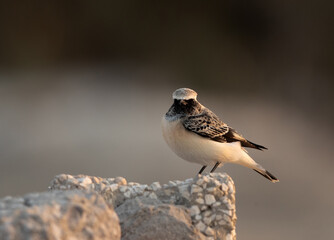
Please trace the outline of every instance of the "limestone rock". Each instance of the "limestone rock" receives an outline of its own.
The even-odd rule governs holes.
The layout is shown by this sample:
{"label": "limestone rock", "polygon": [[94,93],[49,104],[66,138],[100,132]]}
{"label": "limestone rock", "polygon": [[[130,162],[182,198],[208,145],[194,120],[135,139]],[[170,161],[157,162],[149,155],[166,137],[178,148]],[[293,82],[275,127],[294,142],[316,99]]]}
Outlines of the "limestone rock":
{"label": "limestone rock", "polygon": [[[66,239],[76,240],[83,239],[120,239],[120,227],[118,218],[114,210],[108,206],[103,198],[94,192],[88,193],[80,191],[55,191],[51,192],[29,194],[22,197],[13,198],[11,197],[0,199],[0,239],[5,240],[35,239],[38,240],[51,239],[55,240]],[[92,184],[87,180],[84,184]]]}
{"label": "limestone rock", "polygon": [[128,199],[115,210],[119,214],[122,230],[122,240],[145,240],[150,239],[169,240],[173,239],[196,240],[203,240],[207,238],[195,228],[192,224],[191,218],[188,213],[186,208],[169,204],[164,204],[160,201],[156,199],[151,199],[143,197],[136,197],[138,198]]}
{"label": "limestone rock", "polygon": [[[114,207],[120,218],[123,235],[122,239],[135,239],[131,237],[133,233],[138,233],[140,236],[153,237],[154,232],[150,233],[151,228],[145,223],[140,223],[139,219],[143,219],[151,224],[158,223],[164,224],[163,226],[153,225],[157,228],[160,227],[161,231],[166,230],[172,233],[178,231],[177,226],[184,226],[185,230],[188,234],[184,239],[201,239],[201,234],[211,239],[236,239],[235,226],[236,222],[235,203],[235,189],[233,181],[227,174],[215,173],[206,175],[200,175],[192,179],[188,179],[184,181],[171,181],[167,184],[162,185],[156,182],[149,186],[144,184],[133,183],[129,183],[123,178],[106,178],[106,179],[81,175],[76,176],[66,175],[58,175],[51,183],[50,190],[64,190],[79,189],[97,192],[102,195],[107,202]],[[176,220],[171,217],[174,213],[179,217]],[[194,228],[201,233],[196,235]],[[189,219],[191,219],[191,227],[189,224]],[[145,232],[141,231],[146,228]],[[164,236],[169,233],[165,232]],[[150,221],[151,217],[154,221]]]}

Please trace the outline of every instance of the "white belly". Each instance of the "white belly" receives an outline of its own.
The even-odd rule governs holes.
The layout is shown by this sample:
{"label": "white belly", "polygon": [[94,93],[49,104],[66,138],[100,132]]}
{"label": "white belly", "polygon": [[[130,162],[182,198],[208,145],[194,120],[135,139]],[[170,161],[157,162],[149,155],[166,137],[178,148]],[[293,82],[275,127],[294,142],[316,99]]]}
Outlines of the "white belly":
{"label": "white belly", "polygon": [[242,150],[239,142],[229,143],[223,143],[217,142],[201,136],[185,129],[180,120],[170,121],[166,120],[163,116],[162,123],[162,128],[163,136],[165,140],[169,146],[177,155],[185,160],[205,165],[215,164],[217,162],[227,163],[225,162],[239,163],[245,160],[244,157],[252,159]]}

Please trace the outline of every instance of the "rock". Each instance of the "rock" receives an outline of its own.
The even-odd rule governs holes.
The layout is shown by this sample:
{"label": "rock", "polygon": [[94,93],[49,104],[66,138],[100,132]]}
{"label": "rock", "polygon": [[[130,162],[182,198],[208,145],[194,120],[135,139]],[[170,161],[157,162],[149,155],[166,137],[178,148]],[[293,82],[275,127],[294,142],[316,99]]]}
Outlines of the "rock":
{"label": "rock", "polygon": [[193,184],[191,187],[191,194],[196,193],[202,192],[203,190],[200,186]]}
{"label": "rock", "polygon": [[215,198],[212,194],[209,194],[205,195],[205,201],[206,205],[211,205],[216,202]]}
{"label": "rock", "polygon": [[209,227],[207,227],[205,231],[206,235],[211,236],[213,236],[215,233],[213,229]]}
{"label": "rock", "polygon": [[122,240],[135,240],[158,239],[164,239],[168,240],[172,239],[197,240],[207,239],[206,237],[196,229],[193,225],[187,209],[181,206],[176,206],[168,204],[163,204],[161,201],[152,199],[148,201],[148,199],[144,197],[139,197],[127,200],[115,210],[120,215],[120,221],[122,229]]}
{"label": "rock", "polygon": [[160,183],[158,182],[154,182],[151,184],[151,189],[152,187],[153,191],[156,191],[160,189],[161,187]]}
{"label": "rock", "polygon": [[191,216],[195,216],[200,214],[200,210],[198,206],[197,205],[193,205],[190,209],[190,214]]}
{"label": "rock", "polygon": [[[27,239],[41,240],[48,239],[60,240],[61,239],[69,239],[73,240],[80,239],[120,239],[120,227],[118,218],[114,210],[110,208],[102,197],[94,193],[86,193],[74,190],[65,192],[59,191],[29,194],[22,197],[13,198],[7,197],[0,200],[0,239],[6,240]],[[82,181],[78,181],[77,184],[86,186],[93,183],[86,180]],[[69,178],[61,175],[59,179]]]}
{"label": "rock", "polygon": [[196,201],[196,203],[200,204],[204,204],[204,202],[203,198],[198,198],[194,201]]}
{"label": "rock", "polygon": [[[107,203],[114,207],[121,220],[122,233],[127,233],[127,238],[123,234],[122,239],[134,239],[131,236],[136,233],[147,238],[160,239],[156,236],[157,232],[164,231],[164,234],[160,237],[169,236],[161,239],[174,239],[166,231],[174,232],[181,231],[179,234],[189,233],[186,235],[181,235],[186,239],[201,239],[202,235],[214,239],[226,239],[227,235],[229,239],[235,239],[235,226],[236,222],[235,203],[235,190],[233,180],[226,174],[216,173],[205,175],[200,175],[192,179],[188,179],[184,181],[171,181],[167,184],[154,183],[149,186],[133,183],[129,183],[123,178],[119,177],[115,178],[103,179],[99,178],[97,182],[93,177],[81,175],[77,176],[64,175],[64,174],[56,176],[49,187],[51,190],[78,189],[97,192],[103,196]],[[145,223],[141,223],[138,219],[144,219],[154,225],[159,231],[153,230],[150,226]],[[183,232],[177,227],[182,226],[186,230]],[[163,227],[153,223],[165,224]],[[173,219],[173,214],[179,218]],[[140,228],[146,229],[145,233]],[[88,177],[91,181],[84,179]],[[196,229],[201,232],[196,233]],[[154,221],[150,221],[151,217]]]}
{"label": "rock", "polygon": [[205,230],[206,226],[202,221],[200,221],[196,224],[196,228],[202,232]]}

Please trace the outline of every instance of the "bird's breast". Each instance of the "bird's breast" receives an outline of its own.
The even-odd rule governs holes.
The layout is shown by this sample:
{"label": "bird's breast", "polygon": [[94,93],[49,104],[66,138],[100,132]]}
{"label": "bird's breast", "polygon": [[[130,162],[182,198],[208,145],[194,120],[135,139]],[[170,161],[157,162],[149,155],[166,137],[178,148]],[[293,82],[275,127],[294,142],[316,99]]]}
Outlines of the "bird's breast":
{"label": "bird's breast", "polygon": [[236,161],[239,157],[241,148],[239,143],[220,143],[198,135],[186,129],[183,125],[180,119],[173,121],[169,121],[163,116],[162,123],[162,130],[163,136],[166,142],[171,149],[180,157],[188,161],[193,162],[205,165],[208,164],[212,164],[218,161],[221,162],[231,162]]}
{"label": "bird's breast", "polygon": [[218,161],[224,161],[224,155],[228,154],[228,151],[223,151],[226,150],[222,144],[203,137],[196,134],[186,129],[183,125],[180,119],[173,121],[169,121],[164,117],[162,120],[162,130],[163,136],[165,140],[168,145],[177,155],[185,160],[192,162],[198,163],[204,165],[208,164],[212,164]]}
{"label": "bird's breast", "polygon": [[174,121],[170,121],[163,117],[162,122],[162,130],[163,136],[165,140],[168,145],[174,152],[177,153],[183,150],[187,150],[183,148],[187,145],[188,138],[187,140],[187,135],[180,119]]}

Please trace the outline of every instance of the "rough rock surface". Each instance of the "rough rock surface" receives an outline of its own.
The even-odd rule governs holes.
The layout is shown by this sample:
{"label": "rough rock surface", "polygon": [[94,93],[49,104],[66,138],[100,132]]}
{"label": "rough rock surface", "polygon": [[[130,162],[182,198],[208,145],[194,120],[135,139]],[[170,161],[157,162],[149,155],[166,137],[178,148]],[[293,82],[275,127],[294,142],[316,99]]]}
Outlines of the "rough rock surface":
{"label": "rough rock surface", "polygon": [[55,177],[50,186],[50,190],[60,190],[79,189],[97,192],[102,195],[107,202],[114,207],[119,216],[122,229],[122,239],[129,239],[232,239],[236,239],[235,226],[236,222],[235,203],[235,189],[233,181],[227,174],[213,173],[214,174],[202,175],[182,181],[171,181],[167,184],[162,185],[157,182],[147,185],[130,182],[128,183],[123,177],[111,178],[102,178],[86,176],[82,175],[74,176],[62,174]]}
{"label": "rough rock surface", "polygon": [[80,191],[55,191],[51,192],[28,194],[23,197],[11,198],[13,197],[6,197],[0,200],[0,240],[33,239],[43,240],[46,239],[54,240],[67,239],[75,240],[84,239],[120,239],[120,227],[118,218],[114,210],[108,206],[103,198],[97,194],[92,192],[91,193]]}
{"label": "rough rock surface", "polygon": [[117,212],[122,217],[120,218],[122,225],[122,240],[142,240],[153,239],[168,240],[175,239],[194,240],[192,239],[201,240],[207,239],[206,237],[193,226],[189,214],[185,208],[181,206],[176,206],[168,204],[163,204],[158,200],[141,197],[127,200],[117,208]]}

